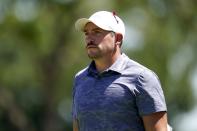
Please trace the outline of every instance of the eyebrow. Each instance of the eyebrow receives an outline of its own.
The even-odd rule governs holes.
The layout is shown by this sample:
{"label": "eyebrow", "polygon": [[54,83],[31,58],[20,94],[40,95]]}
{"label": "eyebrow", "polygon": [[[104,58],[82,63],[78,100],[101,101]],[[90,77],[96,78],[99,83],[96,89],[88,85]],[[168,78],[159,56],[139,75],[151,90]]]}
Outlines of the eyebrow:
{"label": "eyebrow", "polygon": [[[96,27],[97,28],[93,28],[92,31],[105,31],[103,29]],[[87,32],[87,29],[84,29],[84,32]]]}

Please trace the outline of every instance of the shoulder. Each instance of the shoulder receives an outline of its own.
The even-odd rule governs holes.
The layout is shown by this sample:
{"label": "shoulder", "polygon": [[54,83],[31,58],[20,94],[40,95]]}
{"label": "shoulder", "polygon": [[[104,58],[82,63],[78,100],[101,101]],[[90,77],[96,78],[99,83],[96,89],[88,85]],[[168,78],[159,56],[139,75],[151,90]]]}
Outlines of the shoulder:
{"label": "shoulder", "polygon": [[134,75],[136,79],[136,82],[140,85],[150,85],[154,86],[153,85],[157,87],[160,86],[160,82],[158,77],[155,72],[141,64],[133,60],[126,56],[125,58],[126,62],[126,67],[125,65],[124,73],[122,74],[132,75],[132,76]]}
{"label": "shoulder", "polygon": [[[136,91],[135,93],[144,98],[146,98],[150,97],[151,99],[155,97],[156,98],[163,96],[161,97],[162,101],[164,101],[163,90],[159,79],[157,75],[151,70],[146,68],[146,69],[143,70],[138,76],[136,80],[136,89],[137,93]],[[147,97],[144,97],[145,96]]]}
{"label": "shoulder", "polygon": [[76,73],[75,78],[76,79],[80,78],[81,77],[86,76],[88,72],[88,67],[85,68]]}
{"label": "shoulder", "polygon": [[136,72],[138,74],[142,76],[149,77],[147,78],[151,77],[155,77],[158,78],[155,72],[143,65],[139,63],[138,62],[131,59],[127,56],[125,54],[125,59],[127,63],[125,67],[125,68],[127,71],[132,70]]}
{"label": "shoulder", "polygon": [[81,82],[83,81],[83,77],[84,79],[86,75],[87,76],[88,71],[88,67],[85,68],[76,73],[74,79],[74,84],[73,88],[75,88],[73,90],[75,91],[76,86]]}
{"label": "shoulder", "polygon": [[141,73],[142,75],[144,71],[149,71],[149,69],[143,65],[139,63],[138,62],[133,60],[128,57],[129,56],[124,55],[124,59],[125,63],[124,61],[125,65],[123,70],[123,74],[130,74],[128,75],[135,74],[137,76],[141,75]]}
{"label": "shoulder", "polygon": [[159,78],[154,71],[153,71],[149,69],[145,68],[140,74],[138,80],[139,82],[148,84],[160,86],[160,82]]}

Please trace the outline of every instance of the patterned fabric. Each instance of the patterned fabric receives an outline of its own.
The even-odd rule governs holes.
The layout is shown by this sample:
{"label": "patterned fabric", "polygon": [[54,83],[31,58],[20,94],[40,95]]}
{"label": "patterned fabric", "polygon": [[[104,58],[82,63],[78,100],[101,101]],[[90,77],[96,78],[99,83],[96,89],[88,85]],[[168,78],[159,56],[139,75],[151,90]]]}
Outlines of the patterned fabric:
{"label": "patterned fabric", "polygon": [[163,92],[159,81],[157,76],[150,70],[136,62],[130,59],[123,53],[110,68],[101,73],[97,72],[94,61],[86,68],[79,72],[75,77],[73,92],[73,107],[72,111],[73,119],[77,119],[79,128],[79,131],[144,131],[144,128],[141,116],[153,113],[167,110]]}

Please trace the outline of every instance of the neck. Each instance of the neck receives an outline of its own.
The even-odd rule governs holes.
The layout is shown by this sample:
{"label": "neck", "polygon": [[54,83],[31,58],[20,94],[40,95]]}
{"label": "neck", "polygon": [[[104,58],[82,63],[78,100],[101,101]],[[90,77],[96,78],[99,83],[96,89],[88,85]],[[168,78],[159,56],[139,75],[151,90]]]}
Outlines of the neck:
{"label": "neck", "polygon": [[96,69],[99,70],[97,71],[101,73],[102,72],[110,67],[117,59],[121,54],[119,53],[117,53],[112,56],[105,57],[103,58],[93,60],[95,61]]}

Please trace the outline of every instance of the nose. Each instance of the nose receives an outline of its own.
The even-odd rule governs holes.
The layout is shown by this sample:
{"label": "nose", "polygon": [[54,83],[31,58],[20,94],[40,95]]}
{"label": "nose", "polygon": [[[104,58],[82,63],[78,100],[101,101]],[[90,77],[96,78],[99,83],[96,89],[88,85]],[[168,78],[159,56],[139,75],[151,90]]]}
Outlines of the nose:
{"label": "nose", "polygon": [[85,38],[86,43],[89,43],[94,41],[94,39],[92,35],[91,34],[87,34],[86,33]]}

